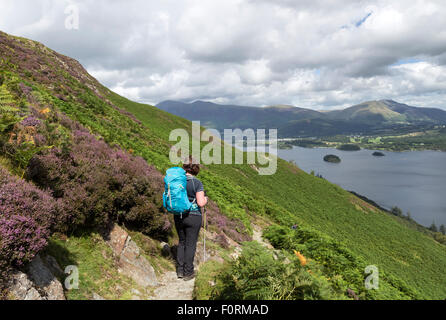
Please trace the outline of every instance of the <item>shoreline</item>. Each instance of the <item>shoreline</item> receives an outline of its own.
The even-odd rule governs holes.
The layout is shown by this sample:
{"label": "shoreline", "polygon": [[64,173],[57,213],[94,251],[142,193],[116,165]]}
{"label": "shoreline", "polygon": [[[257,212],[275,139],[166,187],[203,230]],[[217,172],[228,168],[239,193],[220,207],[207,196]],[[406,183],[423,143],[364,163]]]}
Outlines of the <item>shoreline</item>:
{"label": "shoreline", "polygon": [[421,149],[401,150],[381,149],[370,149],[361,147],[361,150],[351,151],[341,150],[331,146],[326,146],[306,147],[294,145],[291,145],[291,148],[284,148],[278,147],[277,151],[278,150],[290,150],[294,147],[309,149],[331,149],[339,151],[348,152],[357,152],[362,150],[375,151],[381,151],[398,153],[411,152],[417,152],[430,151],[446,153],[446,150],[430,149]]}

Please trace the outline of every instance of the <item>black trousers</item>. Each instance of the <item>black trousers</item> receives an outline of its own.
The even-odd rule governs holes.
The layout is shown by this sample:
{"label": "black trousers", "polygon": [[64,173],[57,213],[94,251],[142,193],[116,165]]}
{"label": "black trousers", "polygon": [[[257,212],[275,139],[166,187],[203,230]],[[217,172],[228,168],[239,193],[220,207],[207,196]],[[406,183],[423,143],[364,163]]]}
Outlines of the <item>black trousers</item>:
{"label": "black trousers", "polygon": [[181,216],[175,216],[175,226],[179,237],[179,241],[177,253],[177,270],[182,271],[185,276],[191,276],[194,272],[194,260],[199,233],[202,225],[202,215],[184,214]]}

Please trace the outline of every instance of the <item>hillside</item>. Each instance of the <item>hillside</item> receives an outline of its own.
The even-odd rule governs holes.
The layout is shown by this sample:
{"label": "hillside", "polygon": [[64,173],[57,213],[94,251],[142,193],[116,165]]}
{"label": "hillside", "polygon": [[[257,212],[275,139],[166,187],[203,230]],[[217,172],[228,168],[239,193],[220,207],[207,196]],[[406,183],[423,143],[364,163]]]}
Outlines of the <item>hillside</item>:
{"label": "hillside", "polygon": [[[69,299],[87,299],[98,289],[105,298],[131,299],[132,284],[126,279],[122,279],[98,234],[113,224],[119,224],[129,231],[160,276],[174,267],[172,261],[163,258],[157,246],[162,242],[175,243],[176,235],[163,214],[161,199],[163,172],[172,165],[169,161],[169,152],[173,142],[168,141],[171,130],[181,128],[191,131],[191,122],[153,107],[130,101],[110,91],[88,74],[78,62],[55,52],[36,42],[0,33],[0,106],[1,110],[0,123],[0,214],[0,277],[7,280],[13,269],[24,269],[38,253],[50,252],[62,268],[70,264],[79,264],[84,285],[80,291],[64,292]],[[195,288],[195,297],[205,299],[349,299],[349,290],[354,290],[361,299],[444,299],[446,295],[446,248],[429,237],[408,227],[399,220],[375,208],[334,184],[305,173],[293,164],[279,159],[276,175],[260,176],[255,167],[248,165],[205,165],[200,175],[211,201],[208,211],[209,233],[214,235],[211,245],[222,260],[206,262],[200,269]],[[369,265],[378,266],[380,275],[379,290],[365,290],[364,285],[364,268]],[[257,227],[277,250],[272,250],[248,241],[253,238]],[[231,258],[236,243],[242,244],[243,250],[238,259]],[[112,284],[119,282],[122,290],[114,290]],[[215,280],[215,286],[209,287],[209,280]],[[309,263],[302,263],[302,254]]]}
{"label": "hillside", "polygon": [[388,123],[408,123],[427,122],[437,124],[444,124],[446,121],[446,112],[440,109],[422,108],[413,107],[390,100],[383,100],[379,101],[375,101],[365,102],[355,106],[339,111],[328,112],[327,115],[332,119],[345,119],[358,122],[371,124]]}
{"label": "hillside", "polygon": [[282,105],[261,108],[221,105],[199,101],[189,104],[171,101],[161,102],[157,107],[168,112],[185,118],[189,120],[200,120],[204,126],[214,128],[218,130],[237,128],[278,128],[280,138],[286,138],[302,136],[329,136],[341,134],[372,134],[391,130],[395,132],[399,129],[408,128],[413,126],[412,130],[439,124],[446,124],[446,111],[438,109],[413,107],[390,100],[380,100],[367,102],[342,110],[320,112],[308,109]]}
{"label": "hillside", "polygon": [[160,109],[192,121],[196,120],[200,120],[202,125],[206,127],[210,127],[222,131],[227,128],[239,128],[243,129],[252,128],[275,128],[277,125],[288,122],[291,118],[296,120],[305,119],[309,119],[317,117],[319,113],[311,110],[285,106],[261,108],[231,105],[220,105],[208,102],[201,101],[197,101],[190,104],[172,101],[160,102],[156,107]]}

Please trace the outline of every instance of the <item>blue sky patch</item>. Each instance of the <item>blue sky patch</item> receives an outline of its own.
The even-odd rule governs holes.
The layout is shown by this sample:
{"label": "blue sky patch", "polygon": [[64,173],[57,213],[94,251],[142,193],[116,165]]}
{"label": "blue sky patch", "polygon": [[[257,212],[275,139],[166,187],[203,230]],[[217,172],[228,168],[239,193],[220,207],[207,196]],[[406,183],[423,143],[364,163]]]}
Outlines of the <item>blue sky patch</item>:
{"label": "blue sky patch", "polygon": [[423,60],[415,58],[404,58],[397,61],[397,62],[389,66],[399,66],[401,65],[414,63],[423,62]]}
{"label": "blue sky patch", "polygon": [[372,14],[372,12],[368,13],[367,15],[357,22],[355,24],[356,27],[360,27]]}

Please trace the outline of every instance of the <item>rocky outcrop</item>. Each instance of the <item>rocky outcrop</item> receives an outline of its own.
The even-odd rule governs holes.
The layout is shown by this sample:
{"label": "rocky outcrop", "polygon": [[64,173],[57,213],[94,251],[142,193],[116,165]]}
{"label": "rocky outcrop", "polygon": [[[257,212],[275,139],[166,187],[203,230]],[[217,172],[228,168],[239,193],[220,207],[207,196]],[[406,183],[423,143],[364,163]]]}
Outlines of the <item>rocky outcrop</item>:
{"label": "rocky outcrop", "polygon": [[16,300],[43,300],[43,299],[39,292],[35,288],[33,283],[31,282],[26,274],[21,272],[16,272],[12,277],[10,285],[8,291],[9,298]]}
{"label": "rocky outcrop", "polygon": [[108,235],[104,237],[109,246],[111,247],[115,255],[118,259],[118,266],[121,273],[131,278],[139,285],[144,287],[151,286],[158,286],[158,281],[154,269],[142,254],[140,249],[125,230],[115,224]]}
{"label": "rocky outcrop", "polygon": [[23,300],[65,300],[64,290],[62,285],[53,273],[61,271],[61,270],[54,258],[48,256],[42,257],[38,255],[29,265],[25,273],[17,271],[12,277],[8,290],[9,294],[12,299]]}

